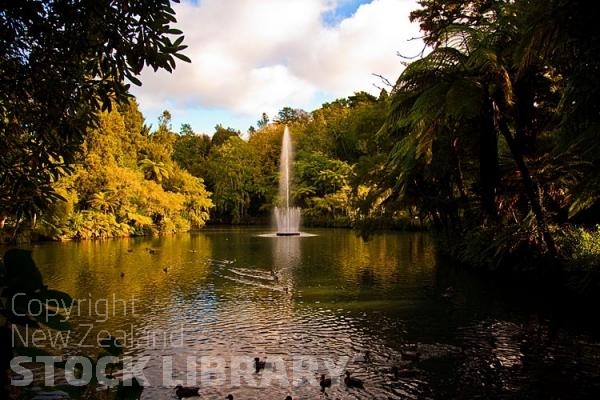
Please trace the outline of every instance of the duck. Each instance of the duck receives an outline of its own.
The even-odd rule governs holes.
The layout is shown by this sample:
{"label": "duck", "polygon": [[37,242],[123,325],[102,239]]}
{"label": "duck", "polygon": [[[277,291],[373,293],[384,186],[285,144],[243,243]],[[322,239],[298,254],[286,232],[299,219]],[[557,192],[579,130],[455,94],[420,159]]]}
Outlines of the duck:
{"label": "duck", "polygon": [[323,392],[324,393],[326,388],[331,387],[332,382],[331,379],[332,378],[325,378],[325,376],[326,375],[322,374],[319,383],[321,388],[321,392]]}
{"label": "duck", "polygon": [[191,387],[185,387],[181,385],[177,385],[175,393],[176,395],[179,399],[197,396],[199,396],[199,390],[200,388],[195,386]]}
{"label": "duck", "polygon": [[357,388],[364,389],[364,385],[362,381],[362,380],[359,379],[351,376],[349,371],[346,371],[345,374],[344,382],[347,387]]}
{"label": "duck", "polygon": [[254,361],[256,373],[265,368],[266,364],[266,361],[264,360],[260,360],[260,358],[255,356]]}
{"label": "duck", "polygon": [[137,379],[138,378],[132,377],[134,378],[126,380],[120,382],[117,389],[116,398],[136,398],[136,399],[140,398],[142,392],[144,388]]}

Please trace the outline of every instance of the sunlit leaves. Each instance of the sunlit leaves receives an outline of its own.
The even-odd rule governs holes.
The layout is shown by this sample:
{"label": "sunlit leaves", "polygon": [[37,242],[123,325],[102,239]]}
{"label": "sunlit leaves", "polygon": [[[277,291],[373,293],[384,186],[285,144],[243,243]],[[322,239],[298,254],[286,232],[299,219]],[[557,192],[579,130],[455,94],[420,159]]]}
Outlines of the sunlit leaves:
{"label": "sunlit leaves", "polygon": [[215,210],[221,218],[229,216],[235,224],[241,221],[247,214],[252,198],[260,184],[257,179],[260,179],[260,162],[258,155],[248,143],[236,136],[232,136],[221,145],[212,150],[208,160],[208,177],[212,182],[213,200],[215,204]]}
{"label": "sunlit leaves", "polygon": [[177,21],[169,0],[146,2],[127,1],[117,2],[81,2],[40,0],[33,2],[7,2],[0,14],[0,35],[4,39],[0,45],[0,144],[5,151],[0,159],[0,208],[11,216],[13,226],[25,219],[32,219],[60,199],[52,189],[52,185],[60,175],[71,172],[68,167],[74,160],[89,128],[98,128],[100,111],[111,110],[113,104],[126,104],[130,97],[128,81],[139,86],[141,82],[137,77],[145,66],[173,71],[177,60],[190,61],[181,53],[184,49],[182,32],[171,26]]}
{"label": "sunlit leaves", "polygon": [[157,183],[161,183],[164,178],[169,178],[169,170],[163,162],[156,162],[146,158],[141,161],[139,165],[144,173],[145,178],[147,179],[156,181]]}
{"label": "sunlit leaves", "polygon": [[[140,129],[141,121],[126,124],[126,116],[135,117],[131,107],[123,107],[124,116],[115,111],[102,113],[99,117],[98,128],[91,132],[81,154],[81,163],[76,167],[74,175],[63,178],[56,183],[55,190],[66,195],[68,202],[55,204],[40,225],[40,232],[57,239],[91,239],[185,231],[203,226],[207,219],[212,203],[201,179],[193,176],[175,165],[169,152],[169,146],[161,147],[158,143],[170,143],[175,140],[174,134],[168,131],[165,125],[156,132],[146,136]],[[138,163],[135,158],[144,152],[154,155],[160,154],[161,162],[145,157]],[[161,154],[152,150],[154,145],[160,147]]]}

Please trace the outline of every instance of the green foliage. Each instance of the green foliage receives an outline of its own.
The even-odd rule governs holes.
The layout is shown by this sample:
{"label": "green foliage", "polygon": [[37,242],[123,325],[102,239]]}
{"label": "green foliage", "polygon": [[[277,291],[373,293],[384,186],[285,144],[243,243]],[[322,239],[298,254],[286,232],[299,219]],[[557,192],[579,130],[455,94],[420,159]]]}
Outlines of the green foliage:
{"label": "green foliage", "polygon": [[329,218],[333,219],[343,217],[346,222],[345,226],[349,226],[351,221],[349,217],[353,215],[352,202],[353,197],[349,182],[353,173],[350,165],[343,161],[326,157],[323,153],[317,152],[306,153],[300,152],[294,165],[296,176],[292,192],[296,202],[303,210],[309,221]]}
{"label": "green foliage", "polygon": [[[283,107],[278,113],[277,117],[274,118],[274,122],[278,124],[285,125],[290,125],[294,123],[300,123],[309,119],[309,115],[304,110],[298,109],[294,109],[290,107]],[[267,119],[265,114],[259,124],[259,127],[264,126],[268,121],[268,117]]]}
{"label": "green foliage", "polygon": [[447,244],[455,257],[470,266],[486,270],[495,270],[509,268],[521,269],[532,268],[532,247],[530,242],[531,236],[530,232],[522,224],[510,224],[501,229],[482,227],[469,229],[458,245],[450,239]]}
{"label": "green foliage", "polygon": [[146,150],[159,141],[170,143],[172,134],[166,130],[166,124],[156,132],[146,136],[140,131],[127,132],[123,116],[115,111],[101,113],[99,127],[88,135],[72,175],[61,179],[55,185],[54,190],[64,196],[66,200],[49,209],[37,226],[36,231],[43,236],[61,240],[76,239],[92,239],[180,232],[202,227],[208,218],[208,212],[212,205],[210,194],[206,191],[202,179],[195,177],[175,165],[170,154],[163,154],[159,157],[167,161],[155,161],[146,157],[138,163],[133,163],[139,151]]}
{"label": "green foliage", "polygon": [[186,170],[196,177],[203,177],[207,175],[206,166],[206,160],[210,152],[212,144],[209,136],[204,134],[200,135],[195,134],[190,130],[177,136],[174,144],[172,157],[178,166]]}
{"label": "green foliage", "polygon": [[269,122],[269,118],[267,114],[263,112],[260,119],[257,122],[257,126],[260,130],[261,129],[267,126]]}
{"label": "green foliage", "polygon": [[173,150],[177,137],[177,135],[170,130],[170,114],[168,111],[164,111],[162,116],[158,118],[160,122],[157,130],[150,133],[146,138],[146,140],[142,141],[137,153],[138,161],[141,162],[146,162],[143,160],[148,160],[156,164],[164,163],[163,164],[169,163],[172,159]]}
{"label": "green foliage", "polygon": [[[470,264],[492,266],[526,264],[515,260],[516,255],[522,258],[575,257],[588,241],[582,231],[570,232],[568,222],[598,223],[599,196],[597,175],[599,110],[597,96],[592,95],[600,80],[589,74],[600,67],[600,36],[593,27],[595,23],[582,4],[563,1],[497,1],[439,2],[424,0],[410,18],[421,24],[426,42],[433,48],[427,55],[409,64],[394,86],[390,96],[390,113],[378,136],[393,143],[385,168],[369,180],[377,185],[367,198],[386,209],[414,209],[454,240],[448,250]],[[565,243],[556,245],[555,236]],[[571,239],[562,240],[561,232]]]}
{"label": "green foliage", "polygon": [[144,174],[145,179],[156,181],[157,183],[161,183],[164,179],[169,177],[169,172],[164,162],[156,162],[146,158],[140,161],[140,167]]}
{"label": "green foliage", "polygon": [[240,132],[234,129],[229,127],[225,129],[220,123],[215,127],[215,131],[212,137],[211,144],[213,146],[221,146],[231,138],[234,137],[239,137]]}
{"label": "green foliage", "polygon": [[237,136],[232,136],[221,145],[216,147],[211,153],[208,160],[208,174],[207,178],[211,183],[216,216],[226,220],[230,218],[230,222],[238,223],[246,217],[253,197],[261,195],[260,172],[261,168],[257,154],[249,144]]}
{"label": "green foliage", "polygon": [[559,236],[559,242],[562,253],[570,259],[570,267],[581,270],[592,270],[600,268],[600,225],[597,225],[593,228],[586,228],[577,226],[567,227],[563,227]]}
{"label": "green foliage", "polygon": [[66,225],[61,231],[60,239],[76,239],[80,240],[91,239],[104,239],[112,237],[123,237],[128,236],[132,231],[131,227],[127,224],[118,222],[116,216],[112,214],[101,213],[89,210],[84,210],[70,215]]}
{"label": "green foliage", "polygon": [[176,20],[169,0],[154,1],[148,4],[134,1],[110,2],[75,2],[64,0],[40,0],[36,1],[5,3],[0,16],[0,144],[4,151],[0,161],[0,213],[11,217],[13,226],[17,226],[24,220],[31,220],[61,199],[53,188],[59,177],[68,173],[88,130],[99,126],[99,111],[110,110],[113,103],[124,104],[130,99],[128,81],[136,85],[142,85],[136,77],[145,66],[173,71],[176,59],[190,62],[182,53],[184,49],[182,32],[171,27]]}
{"label": "green foliage", "polygon": [[[339,99],[322,107],[311,114],[285,106],[270,125],[268,115],[263,114],[258,130],[253,129],[247,141],[240,138],[238,131],[218,125],[211,141],[204,135],[197,135],[187,128],[176,137],[173,154],[173,158],[179,166],[196,176],[204,178],[215,205],[211,212],[213,220],[238,223],[257,219],[266,222],[270,217],[270,212],[278,200],[277,195],[281,146],[284,124],[289,125],[297,161],[293,191],[299,205],[305,207],[305,214],[318,224],[328,224],[327,218],[336,218],[345,226],[349,226],[357,215],[357,189],[366,178],[372,176],[374,162],[380,167],[383,163],[383,150],[388,148],[390,144],[380,141],[375,134],[383,122],[388,108],[387,97],[383,96],[378,99],[361,91],[346,99]],[[162,180],[162,186],[170,190],[168,180]],[[148,164],[147,171],[151,171],[149,162],[142,160],[143,164]],[[153,176],[148,172],[148,179]]]}

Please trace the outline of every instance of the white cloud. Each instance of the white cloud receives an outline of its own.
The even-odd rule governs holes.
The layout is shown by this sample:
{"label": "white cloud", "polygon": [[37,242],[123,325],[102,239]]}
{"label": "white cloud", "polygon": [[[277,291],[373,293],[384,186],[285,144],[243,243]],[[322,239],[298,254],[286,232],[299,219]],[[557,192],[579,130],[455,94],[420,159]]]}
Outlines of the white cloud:
{"label": "white cloud", "polygon": [[324,23],[323,15],[337,5],[334,0],[202,0],[196,5],[189,3],[176,5],[178,27],[184,31],[188,48],[183,52],[193,60],[191,64],[179,62],[174,73],[145,71],[142,76],[143,86],[134,90],[142,109],[158,109],[167,104],[177,109],[204,108],[229,109],[233,113],[258,117],[264,110],[271,115],[285,106],[301,107],[309,110],[316,108],[317,94],[329,93],[331,98],[344,97],[360,90],[378,93],[373,85],[382,83],[372,73],[380,74],[394,81],[402,70],[401,61],[395,52],[417,54],[422,45],[418,42],[407,40],[418,35],[418,28],[408,22],[408,13],[417,7],[415,0],[376,0],[360,6],[353,15],[341,20],[332,27]]}

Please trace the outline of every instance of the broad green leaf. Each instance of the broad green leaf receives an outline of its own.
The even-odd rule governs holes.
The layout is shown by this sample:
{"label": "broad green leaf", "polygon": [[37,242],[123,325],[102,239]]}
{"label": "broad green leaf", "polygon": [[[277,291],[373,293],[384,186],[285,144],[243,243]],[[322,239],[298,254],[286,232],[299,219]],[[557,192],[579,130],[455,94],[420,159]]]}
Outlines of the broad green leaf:
{"label": "broad green leaf", "polygon": [[191,63],[191,59],[184,55],[179,53],[174,53],[174,56],[185,62]]}
{"label": "broad green leaf", "polygon": [[175,47],[180,46],[184,39],[184,36],[181,36],[179,37],[174,41],[176,42],[173,42],[173,46]]}
{"label": "broad green leaf", "polygon": [[139,79],[132,75],[128,75],[127,78],[129,80],[134,84],[137,86],[142,86],[142,82]]}

